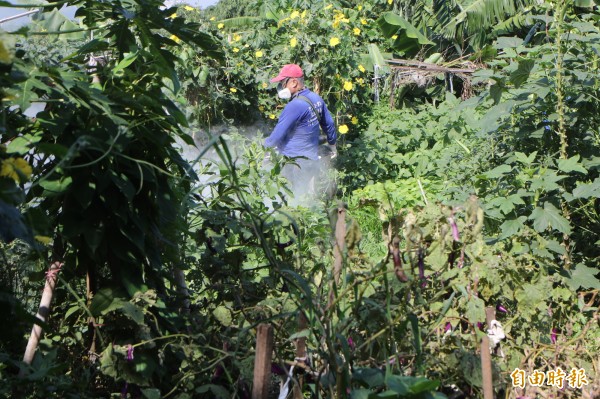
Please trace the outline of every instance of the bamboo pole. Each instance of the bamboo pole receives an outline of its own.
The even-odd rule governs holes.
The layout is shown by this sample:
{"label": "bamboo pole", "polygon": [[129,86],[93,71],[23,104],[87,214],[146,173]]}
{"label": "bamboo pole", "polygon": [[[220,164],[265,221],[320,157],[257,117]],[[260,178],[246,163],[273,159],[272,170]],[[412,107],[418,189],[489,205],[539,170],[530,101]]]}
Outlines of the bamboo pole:
{"label": "bamboo pole", "polygon": [[274,342],[272,325],[266,324],[259,324],[257,329],[256,348],[253,385],[252,390],[252,399],[263,399],[267,398],[271,372],[271,366],[273,347]]}
{"label": "bamboo pole", "polygon": [[[59,272],[63,264],[59,262],[54,262],[47,271],[46,276],[46,280],[39,308],[36,316],[40,321],[45,322],[49,316],[51,303]],[[35,353],[43,332],[42,327],[34,323],[23,358],[23,362],[29,365],[32,363]],[[23,369],[20,374],[22,377],[23,373]]]}

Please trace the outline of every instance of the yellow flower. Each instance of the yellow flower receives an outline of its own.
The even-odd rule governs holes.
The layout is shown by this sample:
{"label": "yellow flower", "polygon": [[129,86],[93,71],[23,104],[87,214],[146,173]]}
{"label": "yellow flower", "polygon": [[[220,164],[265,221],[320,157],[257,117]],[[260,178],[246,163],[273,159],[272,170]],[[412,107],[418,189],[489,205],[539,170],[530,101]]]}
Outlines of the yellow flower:
{"label": "yellow flower", "polygon": [[355,116],[353,116],[351,120],[351,123],[355,125],[358,124],[358,118]]}
{"label": "yellow flower", "polygon": [[264,110],[264,106],[259,106],[259,111],[263,112]]}
{"label": "yellow flower", "polygon": [[181,41],[181,39],[179,37],[175,35],[171,35],[170,38],[172,40],[176,42],[176,43],[180,43]]}
{"label": "yellow flower", "polygon": [[290,41],[290,47],[294,48],[297,44],[297,40],[294,36]]}
{"label": "yellow flower", "polygon": [[301,14],[301,19],[304,19],[306,17],[307,11],[308,10],[304,10]]}
{"label": "yellow flower", "polygon": [[263,52],[260,50],[259,50],[255,52],[255,57],[257,58],[261,58],[263,56]]}
{"label": "yellow flower", "polygon": [[291,13],[290,18],[291,19],[299,18],[300,17],[300,13],[296,10]]}
{"label": "yellow flower", "polygon": [[212,21],[216,20],[216,16],[215,18],[214,16],[209,19],[211,21]]}
{"label": "yellow flower", "polygon": [[329,42],[330,46],[335,46],[339,44],[340,43],[340,39],[336,37],[332,37],[334,38],[331,38]]}
{"label": "yellow flower", "polygon": [[358,66],[359,71],[363,73],[367,70],[360,64]]}
{"label": "yellow flower", "polygon": [[172,19],[176,18],[177,17],[177,13],[174,13],[170,15],[169,18]]}
{"label": "yellow flower", "polygon": [[362,5],[358,5],[358,11],[361,11],[363,7]]}
{"label": "yellow flower", "polygon": [[184,9],[187,11],[193,11],[196,9],[190,6],[186,5],[185,7],[184,5]]}
{"label": "yellow flower", "polygon": [[399,37],[397,35],[393,35],[392,38],[394,40],[395,40]]}
{"label": "yellow flower", "polygon": [[275,115],[274,114],[270,114],[269,117],[271,119],[275,119]]}
{"label": "yellow flower", "polygon": [[391,5],[393,2],[393,0],[388,0],[388,4]]}
{"label": "yellow flower", "polygon": [[265,89],[268,87],[268,84],[265,82],[262,83],[262,88]]}
{"label": "yellow flower", "polygon": [[236,53],[240,51],[239,48],[235,47],[231,50],[235,53]]}
{"label": "yellow flower", "polygon": [[218,29],[223,29],[224,28],[224,24],[222,23],[220,23],[217,25]]}
{"label": "yellow flower", "polygon": [[249,44],[245,44],[244,47],[244,48],[248,48],[249,46]]}
{"label": "yellow flower", "polygon": [[358,35],[356,36],[360,35],[361,31],[359,28],[355,27],[353,30],[354,35]]}
{"label": "yellow flower", "polygon": [[0,169],[0,176],[11,178],[17,183],[21,182],[21,178],[23,177],[27,179],[31,176],[32,170],[31,166],[22,158],[15,158],[11,157],[2,161]]}
{"label": "yellow flower", "polygon": [[367,20],[363,18],[360,20],[360,21],[362,25],[366,25],[367,24]]}
{"label": "yellow flower", "polygon": [[353,85],[351,81],[346,81],[343,86],[345,91],[351,91],[353,89]]}
{"label": "yellow flower", "polygon": [[238,34],[234,34],[233,39],[234,42],[240,41],[241,40],[241,36]]}
{"label": "yellow flower", "polygon": [[34,239],[39,242],[45,245],[49,244],[52,240],[51,238],[46,236],[37,235],[33,237],[35,238]]}
{"label": "yellow flower", "polygon": [[348,133],[349,129],[347,125],[343,124],[345,125],[340,125],[338,128],[338,130],[340,134],[344,134]]}
{"label": "yellow flower", "polygon": [[363,86],[364,84],[364,80],[363,78],[360,78],[356,79],[356,81],[359,85]]}
{"label": "yellow flower", "polygon": [[237,89],[232,87],[231,89],[230,87],[230,92],[232,93],[236,93],[237,91]]}

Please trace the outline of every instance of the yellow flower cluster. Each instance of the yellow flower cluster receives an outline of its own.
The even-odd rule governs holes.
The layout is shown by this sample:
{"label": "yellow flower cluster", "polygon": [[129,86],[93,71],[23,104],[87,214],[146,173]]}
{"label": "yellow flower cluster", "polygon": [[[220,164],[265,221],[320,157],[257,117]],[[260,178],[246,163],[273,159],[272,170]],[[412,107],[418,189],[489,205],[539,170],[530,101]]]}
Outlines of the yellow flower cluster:
{"label": "yellow flower cluster", "polygon": [[297,40],[294,36],[290,41],[290,47],[294,48],[294,46],[295,48],[297,44]]}
{"label": "yellow flower cluster", "polygon": [[196,9],[188,5],[185,5],[184,8],[186,11],[192,11],[196,10]]}
{"label": "yellow flower cluster", "polygon": [[356,116],[352,116],[351,121],[351,123],[355,125],[358,124],[358,118]]}
{"label": "yellow flower cluster", "polygon": [[13,179],[17,183],[23,182],[22,178],[28,179],[32,173],[32,167],[22,158],[16,158],[12,157],[2,161],[0,169],[0,177],[7,177]]}
{"label": "yellow flower cluster", "polygon": [[255,57],[258,58],[264,57],[262,56],[264,55],[263,52],[261,50],[257,50],[255,53]]}
{"label": "yellow flower cluster", "polygon": [[354,35],[358,36],[359,34],[360,36],[361,30],[359,28],[355,27],[353,30]]}
{"label": "yellow flower cluster", "polygon": [[237,89],[232,87],[231,89],[230,87],[230,92],[232,93],[236,93],[237,91]]}
{"label": "yellow flower cluster", "polygon": [[336,37],[332,37],[329,42],[330,46],[334,47],[340,43],[340,39]]}
{"label": "yellow flower cluster", "polygon": [[223,29],[224,28],[224,24],[222,23],[220,23],[217,25],[218,29]]}
{"label": "yellow flower cluster", "polygon": [[358,67],[359,71],[362,73],[364,73],[366,70],[363,65],[359,64]]}
{"label": "yellow flower cluster", "polygon": [[348,133],[349,129],[347,125],[345,124],[338,126],[338,130],[340,134],[344,134]]}
{"label": "yellow flower cluster", "polygon": [[335,12],[333,24],[332,25],[334,29],[340,28],[339,27],[342,22],[343,23],[349,23],[350,21],[349,19],[345,17],[344,13],[341,12],[336,10]]}
{"label": "yellow flower cluster", "polygon": [[343,86],[344,90],[349,91],[351,91],[353,89],[353,85],[351,81],[345,81]]}

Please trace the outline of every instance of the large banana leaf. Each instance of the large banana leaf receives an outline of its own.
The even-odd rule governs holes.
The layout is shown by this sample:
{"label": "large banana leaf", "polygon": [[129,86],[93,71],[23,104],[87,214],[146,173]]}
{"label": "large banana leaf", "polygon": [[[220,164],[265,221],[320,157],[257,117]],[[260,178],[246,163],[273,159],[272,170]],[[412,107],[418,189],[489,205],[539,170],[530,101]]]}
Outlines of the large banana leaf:
{"label": "large banana leaf", "polygon": [[435,44],[426,37],[414,26],[403,18],[391,12],[386,12],[376,21],[382,30],[384,36],[389,37],[397,36],[394,43],[394,48],[406,54],[410,54],[418,52],[422,46]]}

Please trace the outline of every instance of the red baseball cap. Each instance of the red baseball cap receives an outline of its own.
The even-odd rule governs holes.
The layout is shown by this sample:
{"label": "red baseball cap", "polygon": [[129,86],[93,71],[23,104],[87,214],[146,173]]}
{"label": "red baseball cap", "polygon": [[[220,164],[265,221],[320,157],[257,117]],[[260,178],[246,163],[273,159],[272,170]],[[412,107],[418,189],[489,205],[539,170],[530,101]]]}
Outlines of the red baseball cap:
{"label": "red baseball cap", "polygon": [[301,68],[296,64],[286,64],[281,70],[278,75],[274,78],[269,81],[273,83],[281,81],[287,78],[299,78],[303,77],[303,72]]}

